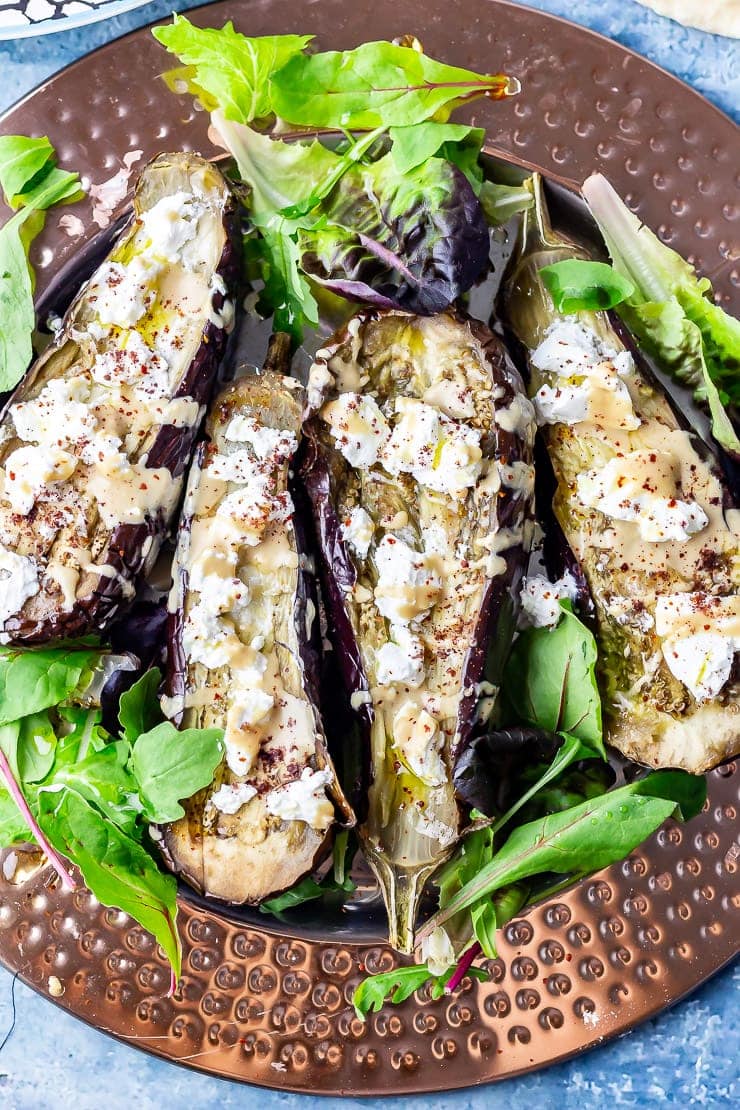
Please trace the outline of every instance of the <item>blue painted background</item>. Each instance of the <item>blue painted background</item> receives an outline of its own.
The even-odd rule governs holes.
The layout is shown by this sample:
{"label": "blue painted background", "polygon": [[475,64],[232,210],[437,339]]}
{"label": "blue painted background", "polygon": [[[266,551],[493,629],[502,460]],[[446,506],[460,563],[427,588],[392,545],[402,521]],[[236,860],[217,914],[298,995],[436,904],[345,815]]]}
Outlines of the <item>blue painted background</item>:
{"label": "blue painted background", "polygon": [[[413,1098],[403,1102],[404,1110],[493,1110],[528,1106],[582,1110],[628,1106],[740,1106],[740,966],[736,965],[708,984],[687,1001],[623,1039],[546,1072],[474,1092]],[[16,983],[17,1020],[14,1032],[0,1053],[0,1106],[5,1110],[169,1110],[257,1106],[270,1110],[324,1110],[333,1105],[347,1108],[368,1103],[267,1093],[202,1076],[150,1059],[91,1030]],[[627,0],[532,0],[531,5],[587,25],[639,52],[693,85],[735,119],[740,119],[740,43],[684,28]],[[158,0],[144,8],[92,27],[14,43],[0,43],[0,110],[6,108],[53,72],[97,46],[144,23],[192,5],[185,0]],[[0,970],[0,1044],[12,1021],[11,978]]]}

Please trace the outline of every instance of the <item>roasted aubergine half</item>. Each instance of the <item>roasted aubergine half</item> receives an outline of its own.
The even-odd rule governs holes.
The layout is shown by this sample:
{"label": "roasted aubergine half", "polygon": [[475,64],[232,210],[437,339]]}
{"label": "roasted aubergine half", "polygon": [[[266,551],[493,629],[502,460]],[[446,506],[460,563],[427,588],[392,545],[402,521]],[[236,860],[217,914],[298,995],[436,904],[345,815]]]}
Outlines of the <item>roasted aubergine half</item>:
{"label": "roasted aubergine half", "polygon": [[289,471],[300,440],[304,390],[296,380],[271,372],[238,380],[217,397],[206,421],[207,439],[198,447],[188,483],[173,573],[168,636],[169,663],[164,710],[182,727],[224,728],[225,758],[211,787],[185,802],[186,816],[164,830],[162,844],[168,865],[202,893],[233,903],[256,903],[290,886],[312,870],[330,847],[335,821],[348,825],[354,821],[337,782],[319,716],[320,645],[314,567],[290,489]]}
{"label": "roasted aubergine half", "polygon": [[451,313],[422,318],[399,311],[372,311],[358,314],[317,357],[308,377],[309,410],[302,478],[312,505],[321,556],[329,630],[369,752],[370,778],[367,815],[360,830],[364,851],[380,882],[387,905],[391,945],[411,952],[417,903],[425,880],[452,851],[468,818],[456,799],[453,781],[455,762],[473,735],[495,711],[500,669],[513,636],[520,579],[531,537],[533,408],[501,343],[486,327]]}
{"label": "roasted aubergine half", "polygon": [[101,631],[152,566],[179,502],[182,484],[233,317],[233,295],[239,272],[236,205],[220,170],[194,154],[161,155],[144,169],[135,192],[133,217],[107,257],[73,301],[54,340],[30,370],[3,410],[0,426],[0,635],[4,642],[35,643]]}
{"label": "roasted aubergine half", "polygon": [[556,476],[555,515],[587,579],[594,602],[598,629],[600,677],[609,742],[630,758],[653,767],[679,767],[698,774],[740,751],[740,674],[736,653],[740,646],[740,514],[733,505],[716,460],[669,399],[622,324],[608,313],[558,314],[540,275],[542,267],[562,260],[586,257],[580,248],[552,231],[539,178],[533,180],[536,206],[525,215],[520,238],[505,285],[503,315],[525,349],[531,374],[529,391]]}

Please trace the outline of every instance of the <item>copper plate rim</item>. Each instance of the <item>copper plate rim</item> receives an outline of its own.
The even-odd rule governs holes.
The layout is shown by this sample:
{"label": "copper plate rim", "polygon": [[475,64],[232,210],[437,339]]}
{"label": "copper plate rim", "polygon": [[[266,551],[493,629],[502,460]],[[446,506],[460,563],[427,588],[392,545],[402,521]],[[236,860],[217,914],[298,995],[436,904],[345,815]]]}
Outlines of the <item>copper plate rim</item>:
{"label": "copper plate rim", "polygon": [[[119,913],[102,908],[84,889],[71,895],[47,885],[48,870],[17,887],[0,878],[0,962],[34,989],[49,995],[49,975],[59,978],[65,993],[51,1000],[99,1030],[160,1057],[209,1073],[285,1091],[356,1095],[419,1093],[461,1088],[519,1074],[568,1058],[627,1031],[682,998],[731,961],[737,950],[733,877],[740,854],[734,839],[740,779],[734,764],[710,775],[710,806],[686,830],[670,824],[623,863],[602,873],[506,926],[490,984],[470,985],[457,997],[433,1003],[422,994],[376,1016],[364,1027],[352,1017],[347,1003],[362,966],[369,972],[393,967],[394,955],[372,939],[310,941],[297,930],[240,922],[215,905],[206,910],[183,898],[179,904],[186,959],[178,998],[166,999],[167,972],[148,935]],[[488,128],[487,151],[520,167],[535,168],[572,189],[599,163],[642,216],[654,224],[671,219],[662,233],[712,278],[722,298],[736,297],[728,235],[730,189],[736,132],[729,118],[672,75],[593,31],[507,0],[462,0],[451,27],[446,0],[411,0],[401,12],[396,0],[376,0],[374,31],[389,38],[413,28],[431,53],[485,70],[490,38],[497,65],[525,76],[524,92],[513,104],[475,108],[476,120]],[[156,115],[164,98],[154,78],[166,65],[146,26],[98,49],[42,84],[0,118],[0,125],[32,133],[50,132],[62,162],[79,167],[96,182],[112,176],[124,152],[142,147],[146,158],[167,145],[196,145],[208,152],[205,123],[186,98],[167,96],[165,116]],[[227,1],[189,12],[196,22],[217,25],[232,17],[258,35],[300,25],[318,33],[323,46],[350,46],[367,37],[362,15],[336,0],[295,10],[294,0]],[[40,291],[82,244],[50,219],[36,255]]]}

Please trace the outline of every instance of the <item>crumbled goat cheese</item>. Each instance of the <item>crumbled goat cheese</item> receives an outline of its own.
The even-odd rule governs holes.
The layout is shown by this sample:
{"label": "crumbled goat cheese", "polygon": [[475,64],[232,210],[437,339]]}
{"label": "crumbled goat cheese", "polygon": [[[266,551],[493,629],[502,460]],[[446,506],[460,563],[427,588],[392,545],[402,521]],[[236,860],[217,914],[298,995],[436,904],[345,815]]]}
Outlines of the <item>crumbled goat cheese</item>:
{"label": "crumbled goat cheese", "polygon": [[615,350],[603,344],[596,332],[585,326],[576,318],[561,318],[552,322],[545,331],[545,338],[530,354],[531,363],[540,371],[568,377],[585,373],[591,365],[608,358],[613,358],[618,355]]}
{"label": "crumbled goat cheese", "polygon": [[377,462],[380,450],[388,440],[390,433],[387,421],[374,399],[368,396],[347,392],[325,405],[320,414],[327,423],[340,451],[352,466],[369,467]]}
{"label": "crumbled goat cheese", "polygon": [[440,751],[444,737],[438,726],[437,721],[423,708],[408,700],[399,709],[394,716],[392,729],[394,745],[407,767],[423,782],[432,786],[443,785],[447,779],[446,770]]}
{"label": "crumbled goat cheese", "polygon": [[395,624],[405,624],[426,615],[435,602],[441,589],[441,581],[438,571],[438,557],[415,551],[396,536],[385,534],[375,550],[375,559],[378,572],[378,580],[374,591],[375,603],[380,613]]}
{"label": "crumbled goat cheese", "polygon": [[390,628],[391,640],[380,647],[376,653],[376,671],[378,684],[382,686],[397,683],[416,688],[420,686],[424,678],[424,648],[421,640],[410,632],[408,628],[402,625],[395,625]]}
{"label": "crumbled goat cheese", "polygon": [[642,538],[650,542],[682,541],[706,527],[708,520],[706,513],[696,502],[677,499],[676,459],[661,452],[635,451],[620,457],[616,457],[599,470],[592,470],[578,476],[577,483],[578,497],[585,506],[595,509],[612,519],[636,523]]}
{"label": "crumbled goat cheese", "polygon": [[230,421],[224,433],[226,439],[230,441],[249,444],[259,459],[277,463],[288,461],[297,451],[298,444],[295,435],[291,432],[262,425],[252,417],[237,413]]}
{"label": "crumbled goat cheese", "polygon": [[3,625],[8,618],[16,614],[30,597],[35,596],[40,590],[39,576],[35,562],[30,557],[18,554],[0,545],[0,625]]}
{"label": "crumbled goat cheese", "polygon": [[356,506],[351,511],[348,517],[342,521],[340,526],[343,539],[361,559],[366,557],[374,534],[375,526],[371,516],[360,506]]}
{"label": "crumbled goat cheese", "polygon": [[140,228],[138,234],[139,241],[143,240],[147,251],[159,261],[170,263],[181,262],[186,264],[189,260],[188,252],[183,249],[196,238],[199,218],[205,210],[203,202],[198,198],[184,192],[177,192],[162,198],[142,215]]}
{"label": "crumbled goat cheese", "polygon": [[469,419],[475,416],[475,404],[472,392],[468,384],[452,380],[444,379],[430,385],[423,394],[423,401],[434,406],[448,416],[454,419]]}
{"label": "crumbled goat cheese", "polygon": [[403,472],[410,473],[422,487],[459,497],[476,483],[481,471],[482,455],[479,432],[449,419],[432,406],[414,398],[398,397],[395,404],[395,420],[390,440],[385,445],[380,454],[381,463],[393,476]]}
{"label": "crumbled goat cheese", "polygon": [[5,477],[4,496],[11,506],[13,512],[28,515],[36,501],[50,486],[67,480],[75,470],[78,461],[77,457],[54,446],[23,446],[10,454],[4,464]]}
{"label": "crumbled goat cheese", "polygon": [[161,267],[157,262],[137,255],[126,266],[117,262],[106,262],[95,277],[95,286],[91,293],[95,293],[94,307],[100,322],[106,325],[115,325],[125,328],[132,328],[149,308],[156,296],[156,283]]}
{"label": "crumbled goat cheese", "polygon": [[332,783],[333,776],[328,769],[313,771],[308,767],[303,770],[299,779],[274,789],[265,795],[265,807],[268,813],[287,821],[295,820],[304,822],[318,831],[323,831],[331,825],[334,819],[334,806],[325,793],[325,788]]}
{"label": "crumbled goat cheese", "polygon": [[665,662],[672,673],[692,694],[700,702],[716,698],[729,679],[732,670],[735,652],[740,650],[740,639],[713,632],[702,632],[683,637],[672,638],[663,642],[662,649]]}
{"label": "crumbled goat cheese", "polygon": [[222,784],[210,797],[209,803],[220,812],[230,815],[234,815],[257,794],[256,788],[246,783]]}
{"label": "crumbled goat cheese", "polygon": [[552,386],[545,384],[538,390],[533,399],[538,425],[564,423],[569,425],[578,423],[586,420],[589,406],[589,392],[586,385],[572,385]]}
{"label": "crumbled goat cheese", "polygon": [[80,376],[69,379],[55,379],[49,382],[34,399],[11,406],[10,412],[18,437],[25,442],[61,446],[76,444],[92,435],[97,423],[87,404],[90,394],[90,386],[87,378]]}
{"label": "crumbled goat cheese", "polygon": [[578,586],[571,573],[566,573],[563,577],[553,582],[541,575],[529,575],[525,578],[521,593],[522,614],[528,624],[534,628],[553,627],[559,622],[562,611],[560,604],[561,599],[575,600],[578,594]]}
{"label": "crumbled goat cheese", "polygon": [[161,399],[170,395],[170,379],[167,362],[146,345],[137,331],[133,330],[124,334],[115,346],[97,355],[92,368],[92,377],[98,384],[111,388],[120,388],[120,384],[132,385],[135,397],[144,401]]}

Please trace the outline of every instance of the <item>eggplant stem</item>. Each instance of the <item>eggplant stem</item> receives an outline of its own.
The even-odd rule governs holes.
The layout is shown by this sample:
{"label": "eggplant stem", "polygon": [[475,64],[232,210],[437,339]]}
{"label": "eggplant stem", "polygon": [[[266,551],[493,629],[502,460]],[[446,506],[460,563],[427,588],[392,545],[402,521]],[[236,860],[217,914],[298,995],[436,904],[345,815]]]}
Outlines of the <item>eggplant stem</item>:
{"label": "eggplant stem", "polygon": [[415,925],[420,898],[427,879],[439,864],[438,859],[430,864],[415,869],[393,866],[379,854],[368,852],[368,859],[376,875],[382,891],[387,912],[389,929],[389,945],[402,954],[412,954],[415,949]]}

